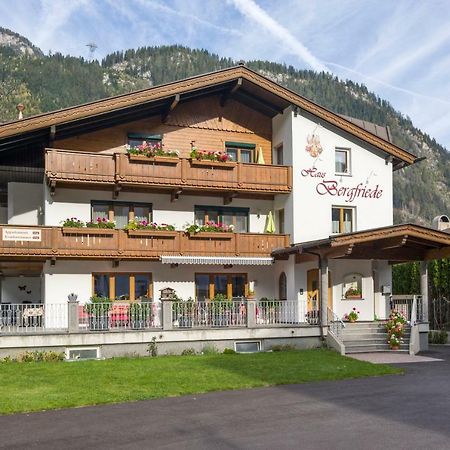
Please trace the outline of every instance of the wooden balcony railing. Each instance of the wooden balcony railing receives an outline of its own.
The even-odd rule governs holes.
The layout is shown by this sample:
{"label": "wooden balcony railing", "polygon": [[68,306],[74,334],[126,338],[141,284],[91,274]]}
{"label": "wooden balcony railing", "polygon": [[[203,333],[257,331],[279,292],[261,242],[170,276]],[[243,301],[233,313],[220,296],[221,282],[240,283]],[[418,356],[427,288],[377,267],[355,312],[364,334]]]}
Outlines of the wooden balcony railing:
{"label": "wooden balcony railing", "polygon": [[289,245],[289,237],[285,235],[249,233],[201,233],[191,236],[181,231],[157,232],[78,228],[16,226],[12,225],[1,225],[0,230],[0,257],[35,259],[43,260],[48,259],[62,258],[79,259],[83,258],[96,259],[151,259],[156,260],[162,255],[172,256],[177,255],[208,256],[240,256],[265,257],[270,256],[272,250]]}
{"label": "wooden balcony railing", "polygon": [[268,194],[289,193],[292,188],[292,167],[288,166],[265,165],[242,163],[216,163],[201,161],[192,161],[186,158],[160,158],[152,159],[120,153],[112,154],[103,154],[64,150],[46,149],[45,172],[49,184],[53,191],[57,184],[100,185],[113,185],[118,190],[123,187],[171,188],[191,190],[200,190]]}

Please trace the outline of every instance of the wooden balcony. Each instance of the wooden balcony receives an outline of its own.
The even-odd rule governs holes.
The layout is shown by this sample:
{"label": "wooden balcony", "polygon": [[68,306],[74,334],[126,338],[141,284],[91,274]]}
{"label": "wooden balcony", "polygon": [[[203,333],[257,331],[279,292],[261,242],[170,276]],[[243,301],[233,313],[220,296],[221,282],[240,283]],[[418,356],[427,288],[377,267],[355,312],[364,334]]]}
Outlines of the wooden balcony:
{"label": "wooden balcony", "polygon": [[144,157],[138,157],[122,153],[110,154],[104,154],[52,149],[46,149],[45,172],[52,193],[58,185],[69,185],[95,187],[111,187],[116,192],[126,188],[163,189],[171,189],[177,192],[205,191],[226,194],[231,192],[235,196],[241,194],[254,194],[273,195],[283,193],[289,193],[292,188],[292,167],[288,166],[265,165],[242,163],[218,163],[202,161],[192,161],[186,158],[161,158],[151,159]]}
{"label": "wooden balcony", "polygon": [[266,257],[270,256],[272,250],[289,245],[289,237],[285,235],[246,233],[201,233],[191,236],[181,231],[130,231],[120,230],[77,228],[17,226],[13,225],[2,225],[0,232],[0,258],[33,260],[62,259],[76,259],[147,260],[158,260],[161,255],[172,256],[178,255],[195,256],[221,256]]}

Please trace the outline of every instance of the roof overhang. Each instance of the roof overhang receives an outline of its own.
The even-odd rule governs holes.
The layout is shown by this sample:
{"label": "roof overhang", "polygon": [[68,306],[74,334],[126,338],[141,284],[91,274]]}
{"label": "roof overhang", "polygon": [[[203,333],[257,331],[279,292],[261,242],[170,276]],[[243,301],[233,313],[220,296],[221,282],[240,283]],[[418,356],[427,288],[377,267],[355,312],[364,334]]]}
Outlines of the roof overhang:
{"label": "roof overhang", "polygon": [[289,247],[273,251],[272,256],[276,259],[285,259],[292,255],[296,255],[296,262],[308,261],[319,257],[331,259],[344,259],[385,260],[393,263],[400,262],[428,260],[439,259],[450,256],[450,233],[436,230],[412,224],[396,225],[357,232],[331,236],[325,239],[295,244]]}
{"label": "roof overhang", "polygon": [[162,264],[176,264],[205,265],[252,265],[250,266],[272,265],[275,260],[271,257],[233,257],[221,256],[217,257],[207,256],[167,256],[163,255],[160,257]]}
{"label": "roof overhang", "polygon": [[417,160],[416,156],[341,116],[309,100],[244,66],[240,65],[211,73],[193,77],[131,93],[105,99],[0,125],[0,147],[17,145],[22,142],[32,143],[50,136],[67,136],[76,133],[91,131],[96,127],[109,126],[115,120],[135,120],[141,114],[162,113],[173,104],[174,98],[184,101],[215,93],[221,95],[221,103],[225,103],[228,96],[256,108],[271,117],[283,112],[289,106],[302,110],[392,156],[394,167],[412,164]]}

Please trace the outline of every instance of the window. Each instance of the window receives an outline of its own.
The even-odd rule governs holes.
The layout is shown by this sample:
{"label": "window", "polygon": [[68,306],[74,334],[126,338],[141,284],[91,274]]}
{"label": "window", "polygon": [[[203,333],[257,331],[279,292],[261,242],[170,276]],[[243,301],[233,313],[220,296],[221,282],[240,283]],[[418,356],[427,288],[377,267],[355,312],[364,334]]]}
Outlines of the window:
{"label": "window", "polygon": [[249,208],[235,208],[207,206],[195,206],[195,223],[198,225],[203,225],[208,222],[222,223],[228,225],[234,225],[234,232],[248,232],[249,222]]}
{"label": "window", "polygon": [[336,149],[335,152],[335,170],[336,174],[345,174],[349,175],[350,173],[350,150],[348,149]]}
{"label": "window", "polygon": [[345,233],[349,233],[354,231],[354,224],[355,208],[337,207],[332,207],[332,234]]}
{"label": "window", "polygon": [[195,285],[196,299],[202,301],[214,298],[214,296],[220,294],[224,295],[228,298],[241,297],[245,297],[247,290],[247,274],[229,274],[213,273],[209,274],[201,273],[195,275]]}
{"label": "window", "polygon": [[283,149],[283,144],[281,144],[275,148],[275,152],[276,162],[277,165],[282,165],[284,164]]}
{"label": "window", "polygon": [[226,142],[225,145],[226,153],[231,157],[233,161],[247,163],[251,163],[255,162],[255,151],[256,145],[254,144],[243,143],[231,142]]}
{"label": "window", "polygon": [[114,221],[116,222],[116,228],[122,228],[126,226],[130,220],[142,221],[143,220],[152,221],[152,204],[136,203],[108,202],[98,201],[93,201],[91,205],[91,219],[94,223],[99,219],[103,220],[104,219]]}
{"label": "window", "polygon": [[355,274],[350,274],[345,276],[343,282],[343,286],[342,299],[362,299],[362,275],[357,273],[353,273]]}
{"label": "window", "polygon": [[285,210],[283,209],[279,209],[281,210],[277,210],[278,226],[278,233],[280,234],[284,234],[285,232]]}
{"label": "window", "polygon": [[152,278],[150,273],[116,273],[112,274],[96,273],[93,276],[93,295],[121,300],[141,300],[152,296]]}
{"label": "window", "polygon": [[139,133],[128,133],[128,137],[127,141],[128,145],[133,146],[131,147],[136,147],[140,145],[144,142],[148,142],[146,143],[151,144],[161,143],[162,141],[162,136],[160,135],[151,135]]}

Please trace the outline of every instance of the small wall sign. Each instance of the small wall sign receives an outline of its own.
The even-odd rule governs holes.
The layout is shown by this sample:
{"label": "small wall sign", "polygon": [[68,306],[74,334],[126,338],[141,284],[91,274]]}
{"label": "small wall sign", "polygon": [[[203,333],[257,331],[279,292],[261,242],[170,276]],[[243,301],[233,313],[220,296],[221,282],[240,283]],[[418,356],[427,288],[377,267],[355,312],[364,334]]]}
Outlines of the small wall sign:
{"label": "small wall sign", "polygon": [[2,228],[2,241],[14,241],[41,242],[42,237],[41,236],[41,230],[21,228]]}

